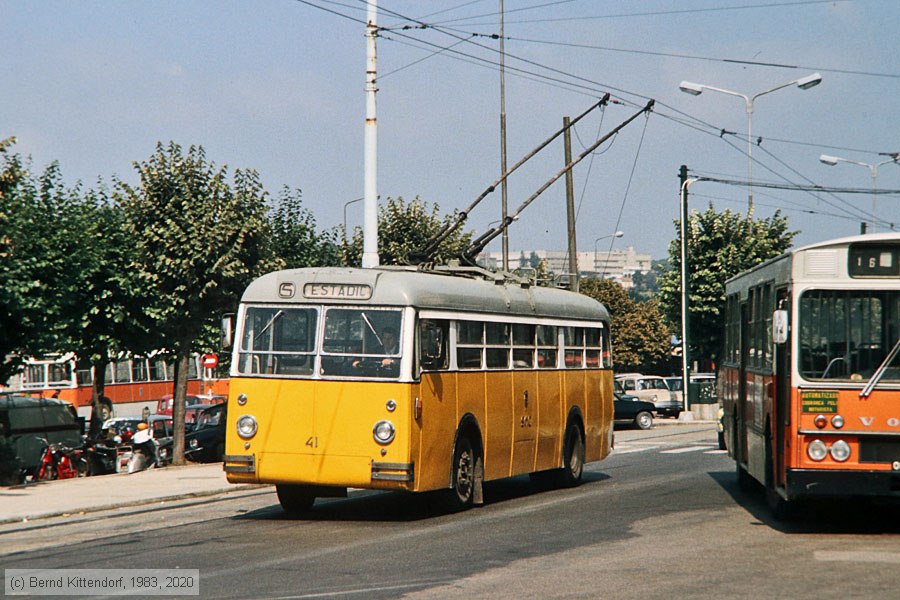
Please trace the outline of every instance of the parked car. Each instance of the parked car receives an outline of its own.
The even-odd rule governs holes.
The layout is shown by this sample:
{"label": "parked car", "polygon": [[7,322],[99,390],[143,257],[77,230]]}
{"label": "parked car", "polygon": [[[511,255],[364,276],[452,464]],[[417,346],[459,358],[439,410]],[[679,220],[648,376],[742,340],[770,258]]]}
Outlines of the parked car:
{"label": "parked car", "polygon": [[148,420],[149,428],[151,432],[151,437],[156,441],[159,466],[164,466],[172,462],[173,456],[172,452],[174,437],[174,430],[172,417],[164,415],[151,415]]}
{"label": "parked car", "polygon": [[[185,399],[186,408],[194,405],[201,404],[207,406],[224,402],[228,399],[223,395],[205,394],[188,394]],[[172,416],[174,405],[174,398],[172,394],[166,394],[157,401],[157,405],[156,414]]]}
{"label": "parked car", "polygon": [[656,406],[649,402],[643,401],[634,396],[619,391],[620,386],[617,381],[616,389],[614,392],[614,420],[619,423],[628,423],[639,429],[646,430],[652,428],[653,420],[652,414]]}
{"label": "parked car", "polygon": [[16,394],[0,394],[0,435],[15,454],[17,466],[20,472],[6,474],[12,479],[20,480],[25,475],[33,475],[39,466],[47,443],[74,448],[81,448],[84,425],[83,419],[79,419],[74,408],[70,403],[55,399],[45,398],[37,398]]}
{"label": "parked car", "polygon": [[637,397],[641,400],[654,403],[656,415],[669,416],[677,418],[680,414],[683,406],[672,394],[663,377],[636,373],[615,375],[615,380],[621,383],[624,392]]}
{"label": "parked car", "polygon": [[199,414],[195,428],[185,436],[186,457],[192,461],[203,462],[214,462],[223,460],[225,443],[225,429],[227,404],[224,403],[208,407]]}

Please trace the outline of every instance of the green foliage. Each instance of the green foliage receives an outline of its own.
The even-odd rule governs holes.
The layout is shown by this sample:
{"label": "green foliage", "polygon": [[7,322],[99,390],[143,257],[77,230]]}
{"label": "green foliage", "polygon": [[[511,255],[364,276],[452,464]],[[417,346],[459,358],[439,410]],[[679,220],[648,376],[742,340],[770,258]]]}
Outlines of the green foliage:
{"label": "green foliage", "polygon": [[180,145],[170,142],[168,146],[158,145],[155,153],[146,161],[134,165],[140,177],[140,185],[134,188],[121,181],[117,181],[116,200],[124,212],[124,228],[135,250],[132,267],[147,298],[146,312],[166,342],[165,346],[180,353],[207,349],[196,344],[204,325],[218,322],[221,313],[234,311],[240,294],[253,278],[284,263],[272,256],[267,241],[270,235],[266,217],[265,193],[255,171],[237,169],[230,184],[226,167],[218,168],[207,160],[203,147],[190,147],[185,155]]}
{"label": "green foliage", "polygon": [[[58,165],[52,162],[39,177],[32,176],[28,165],[17,155],[8,153],[13,141],[6,140],[0,144],[0,255],[0,303],[4,308],[0,317],[0,360],[9,355],[39,354],[56,350],[67,343],[70,330],[68,320],[73,312],[84,308],[76,294],[82,287],[81,276],[86,264],[91,258],[84,249],[81,239],[88,222],[83,211],[84,204],[79,187],[68,189],[63,185]],[[4,381],[19,368],[18,357],[0,365],[0,381]]]}
{"label": "green foliage", "polygon": [[[430,205],[417,197],[407,205],[401,196],[396,199],[388,198],[387,203],[379,206],[378,225],[378,250],[380,264],[385,265],[409,264],[411,255],[421,252],[426,248],[431,238],[435,236],[448,224],[456,220],[456,212],[440,218],[440,207],[436,204]],[[454,258],[458,258],[462,252],[471,242],[472,233],[458,229],[440,244],[434,258],[435,262],[442,263]],[[352,239],[343,243],[341,247],[343,264],[349,266],[360,266],[363,249],[363,231],[358,227],[354,232]]]}
{"label": "green foliage", "polygon": [[337,243],[337,234],[334,230],[320,233],[316,229],[316,222],[312,213],[302,205],[301,190],[292,191],[288,188],[283,188],[278,200],[269,218],[269,223],[272,235],[271,241],[273,254],[283,261],[286,268],[298,268],[316,266],[336,266],[339,262],[339,251]]}
{"label": "green foliage", "polygon": [[611,340],[615,367],[618,372],[638,371],[644,373],[664,373],[668,371],[671,330],[665,324],[658,301],[635,302],[616,281],[608,279],[586,278],[579,283],[580,292],[601,302],[607,307],[611,318]]}
{"label": "green foliage", "polygon": [[[778,256],[789,248],[797,232],[788,230],[788,221],[779,211],[768,219],[754,219],[731,211],[717,212],[710,205],[704,213],[693,211],[688,221],[689,317],[691,358],[707,365],[720,355],[724,327],[725,281],[734,276],[767,260]],[[675,221],[676,237],[669,245],[669,263],[658,279],[660,288],[659,297],[662,308],[670,324],[680,323],[681,305],[680,225]]]}

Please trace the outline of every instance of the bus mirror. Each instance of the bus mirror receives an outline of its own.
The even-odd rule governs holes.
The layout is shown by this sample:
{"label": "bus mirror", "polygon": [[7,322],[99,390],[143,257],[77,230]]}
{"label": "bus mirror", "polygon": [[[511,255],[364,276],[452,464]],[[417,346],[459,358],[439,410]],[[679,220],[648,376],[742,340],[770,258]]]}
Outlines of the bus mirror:
{"label": "bus mirror", "polygon": [[225,314],[222,319],[222,332],[221,345],[223,349],[231,348],[233,340],[234,330],[234,324],[235,314]]}
{"label": "bus mirror", "polygon": [[787,342],[788,338],[788,314],[786,310],[776,310],[773,314],[772,326],[773,328],[773,341],[777,344],[783,344]]}

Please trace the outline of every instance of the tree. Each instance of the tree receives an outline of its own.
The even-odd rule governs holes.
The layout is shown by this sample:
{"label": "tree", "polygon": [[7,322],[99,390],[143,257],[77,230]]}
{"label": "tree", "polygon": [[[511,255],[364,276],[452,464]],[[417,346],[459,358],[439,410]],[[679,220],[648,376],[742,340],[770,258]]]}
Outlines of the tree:
{"label": "tree", "polygon": [[177,465],[184,462],[184,408],[189,360],[192,352],[203,350],[199,343],[204,330],[213,326],[223,312],[234,311],[240,293],[255,276],[281,266],[281,261],[273,257],[267,241],[270,237],[266,216],[266,195],[255,171],[237,169],[229,185],[227,167],[219,168],[208,162],[203,148],[191,146],[185,154],[179,145],[171,141],[168,146],[158,144],[155,153],[146,161],[134,165],[140,177],[140,185],[133,187],[121,181],[117,181],[116,200],[125,212],[125,226],[136,252],[133,268],[147,297],[146,311],[176,359],[173,414],[175,431],[173,454]]}
{"label": "tree", "polygon": [[[755,219],[730,211],[716,212],[711,205],[702,213],[695,211],[689,216],[687,246],[689,274],[689,336],[691,356],[703,364],[703,368],[709,368],[721,353],[722,335],[724,327],[725,281],[730,278],[767,260],[778,256],[789,248],[797,232],[788,230],[787,218],[778,211],[768,219]],[[668,268],[661,273],[658,280],[660,288],[659,298],[663,311],[671,324],[681,323],[681,243],[679,222],[675,221],[676,239],[670,243]]]}
{"label": "tree", "polygon": [[605,305],[610,314],[611,322],[611,342],[616,370],[621,372],[634,371],[645,373],[665,373],[668,369],[671,330],[666,326],[657,301],[636,302],[629,296],[618,282],[610,279],[587,278],[580,281],[579,292],[599,301]]}
{"label": "tree", "polygon": [[[378,251],[380,264],[389,265],[410,264],[411,255],[423,251],[433,237],[447,225],[456,220],[456,212],[440,218],[440,207],[436,204],[430,205],[417,197],[407,205],[401,196],[396,199],[388,198],[387,203],[379,206],[378,225]],[[458,258],[471,242],[472,232],[463,232],[461,227],[441,243],[434,257],[435,262],[441,263],[454,258]],[[352,240],[342,244],[342,262],[346,265],[360,265],[363,251],[363,233],[361,228],[356,228]]]}
{"label": "tree", "polygon": [[15,139],[11,138],[0,143],[0,259],[0,304],[3,308],[0,318],[0,381],[4,381],[20,369],[24,356],[64,351],[69,331],[68,323],[73,311],[83,309],[74,295],[81,287],[81,270],[87,256],[80,239],[85,223],[82,210],[83,202],[78,186],[69,190],[63,185],[58,163],[51,163],[40,177],[33,177],[27,164],[17,155],[8,153]]}
{"label": "tree", "polygon": [[272,234],[271,244],[274,255],[283,260],[286,268],[297,268],[315,266],[334,266],[339,264],[339,251],[336,241],[336,234],[335,230],[319,233],[316,229],[316,222],[312,213],[302,205],[301,191],[283,188],[278,201],[270,215],[269,222]]}

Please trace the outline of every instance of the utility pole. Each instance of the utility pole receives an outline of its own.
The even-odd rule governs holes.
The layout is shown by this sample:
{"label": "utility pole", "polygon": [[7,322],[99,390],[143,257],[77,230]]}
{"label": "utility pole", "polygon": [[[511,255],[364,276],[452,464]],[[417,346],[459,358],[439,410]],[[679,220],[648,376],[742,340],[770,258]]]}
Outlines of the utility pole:
{"label": "utility pole", "polygon": [[362,268],[379,267],[377,220],[377,127],[376,108],[377,76],[376,43],[378,29],[376,24],[377,18],[377,0],[368,0],[366,33],[367,45],[366,102],[365,136],[364,143],[365,154],[364,165],[364,226]]}
{"label": "utility pole", "polygon": [[[500,24],[500,118],[501,140],[501,175],[505,175],[507,170],[506,123],[505,96],[505,67],[504,0],[499,0]],[[509,238],[508,227],[503,229],[502,240],[502,270],[509,272]],[[508,209],[507,180],[504,178],[501,184],[502,216],[502,223],[507,223]]]}
{"label": "utility pole", "polygon": [[[575,292],[579,292],[579,277],[577,259],[576,228],[575,219],[574,196],[574,187],[572,170],[570,167],[566,172],[566,192],[569,270],[573,279],[569,289]],[[570,123],[570,117],[563,116],[565,157],[565,165],[569,166],[572,161]]]}
{"label": "utility pole", "polygon": [[689,293],[687,240],[688,226],[688,187],[694,180],[688,179],[688,169],[686,165],[682,165],[679,172],[680,186],[680,207],[681,217],[680,221],[681,251],[680,257],[681,267],[681,306],[682,348],[682,382],[685,419],[689,418],[690,401],[689,394],[690,373],[689,340]]}

